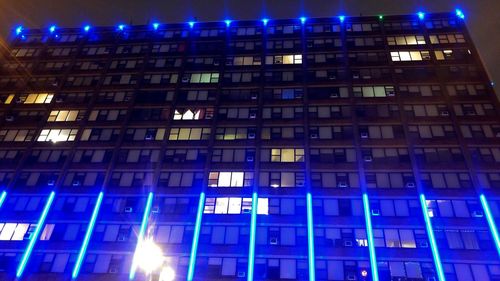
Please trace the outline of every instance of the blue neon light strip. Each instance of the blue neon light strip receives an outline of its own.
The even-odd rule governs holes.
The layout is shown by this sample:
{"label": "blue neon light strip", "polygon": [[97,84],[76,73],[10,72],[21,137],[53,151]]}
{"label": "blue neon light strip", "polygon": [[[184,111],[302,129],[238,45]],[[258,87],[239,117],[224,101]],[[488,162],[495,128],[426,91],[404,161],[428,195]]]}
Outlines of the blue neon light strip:
{"label": "blue neon light strip", "polygon": [[490,230],[493,237],[496,248],[499,255],[500,257],[500,239],[496,225],[495,221],[491,213],[488,202],[483,194],[480,195],[480,200],[487,219]]}
{"label": "blue neon light strip", "polygon": [[192,246],[191,250],[188,270],[187,281],[192,281],[194,276],[194,267],[195,269],[197,250],[199,237],[201,226],[203,212],[204,208],[205,198],[205,194],[206,193],[202,192],[200,194],[196,220],[195,225],[194,233],[192,242]]}
{"label": "blue neon light strip", "polygon": [[144,239],[144,237],[147,227],[148,220],[150,212],[153,199],[153,194],[154,193],[150,192],[147,199],[145,210],[143,216],[139,233],[136,246],[134,253],[133,259],[129,275],[129,279],[132,280],[135,278],[135,274],[137,269],[137,264],[138,262],[136,254],[137,253],[140,246]]}
{"label": "blue neon light strip", "polygon": [[7,195],[7,192],[5,191],[3,191],[0,196],[0,208],[1,208],[4,202]]}
{"label": "blue neon light strip", "polygon": [[100,192],[97,199],[91,218],[85,235],[84,240],[72,273],[72,278],[75,279],[78,277],[81,266],[84,259],[89,242],[94,228],[95,224],[103,198],[103,192]]}
{"label": "blue neon light strip", "polygon": [[369,250],[371,268],[372,276],[372,280],[374,281],[378,281],[379,279],[378,272],[376,255],[373,238],[373,232],[371,220],[371,214],[369,205],[369,201],[368,197],[366,193],[364,193],[363,196],[363,200],[365,220],[367,233],[367,237]]}
{"label": "blue neon light strip", "polygon": [[23,273],[29,259],[32,251],[39,237],[41,231],[44,225],[45,220],[52,204],[56,193],[52,191],[49,196],[46,203],[42,213],[39,219],[35,230],[30,240],[17,269],[16,273],[16,277],[19,278],[21,277]]}
{"label": "blue neon light strip", "polygon": [[258,196],[256,192],[255,191],[252,195],[252,204],[251,217],[250,232],[249,255],[248,261],[247,280],[249,281],[253,281],[254,270],[255,248],[256,226],[256,222],[258,206]]}
{"label": "blue neon light strip", "polygon": [[433,230],[433,228],[429,217],[428,212],[425,195],[424,194],[420,194],[420,201],[425,220],[426,226],[427,231],[430,242],[432,252],[438,276],[438,280],[441,281],[445,281],[444,273],[442,267],[441,261],[434,235]]}
{"label": "blue neon light strip", "polygon": [[308,250],[309,272],[309,280],[311,281],[315,281],[315,263],[314,240],[314,225],[313,218],[312,201],[312,197],[311,193],[308,192],[306,195],[307,211],[307,220],[308,242]]}

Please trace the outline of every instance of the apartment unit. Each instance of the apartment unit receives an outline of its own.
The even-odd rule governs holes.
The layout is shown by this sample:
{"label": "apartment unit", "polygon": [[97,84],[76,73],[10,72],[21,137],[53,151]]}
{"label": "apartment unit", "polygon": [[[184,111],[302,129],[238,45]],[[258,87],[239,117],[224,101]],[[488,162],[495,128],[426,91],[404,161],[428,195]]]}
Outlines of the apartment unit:
{"label": "apartment unit", "polygon": [[9,46],[2,49],[0,64],[0,189],[0,280],[147,280],[135,256],[143,240],[152,239],[163,251],[162,265],[175,273],[163,277],[153,272],[153,280],[331,280],[491,281],[500,279],[500,243],[495,223],[500,221],[500,113],[498,100],[468,32],[462,12],[408,15],[182,23],[135,26],[33,29],[16,28]]}

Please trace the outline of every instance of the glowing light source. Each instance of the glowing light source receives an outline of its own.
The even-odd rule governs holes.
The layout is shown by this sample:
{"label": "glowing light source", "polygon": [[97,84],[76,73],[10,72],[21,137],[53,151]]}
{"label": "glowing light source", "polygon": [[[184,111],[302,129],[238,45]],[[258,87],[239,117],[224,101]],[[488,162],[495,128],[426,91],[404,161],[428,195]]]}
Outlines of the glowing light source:
{"label": "glowing light source", "polygon": [[266,26],[268,24],[269,20],[270,19],[264,18],[262,20],[263,25]]}
{"label": "glowing light source", "polygon": [[7,192],[5,191],[3,191],[0,196],[0,208],[1,208],[4,202],[7,195]]}
{"label": "glowing light source", "polygon": [[427,232],[429,239],[435,265],[438,276],[438,280],[441,281],[445,281],[444,273],[442,267],[441,261],[434,235],[432,226],[429,215],[425,196],[424,194],[420,194],[420,199],[421,207],[423,212],[424,218],[426,225]]}
{"label": "glowing light source", "polygon": [[383,20],[384,18],[384,16],[382,15],[380,15],[378,16],[379,20]]}
{"label": "glowing light source", "polygon": [[159,279],[159,281],[171,281],[175,280],[175,272],[172,268],[167,266],[168,267],[163,267],[160,274]]}
{"label": "glowing light source", "polygon": [[313,211],[312,196],[309,192],[306,194],[307,214],[307,220],[308,242],[308,250],[309,272],[309,279],[310,281],[314,281],[316,280],[315,275],[315,262],[314,239],[314,232]]}
{"label": "glowing light source", "polygon": [[49,29],[50,33],[54,33],[56,31],[56,27],[57,26],[53,25],[52,26],[51,25]]}
{"label": "glowing light source", "polygon": [[137,249],[134,255],[137,261],[137,266],[147,274],[151,274],[151,273],[159,268],[163,265],[164,259],[162,249],[157,245],[156,245],[152,239],[148,239],[141,241],[139,241]]}
{"label": "glowing light source", "polygon": [[121,25],[118,25],[117,29],[120,31],[123,31],[124,30],[126,26],[123,24],[119,24]]}
{"label": "glowing light source", "polygon": [[462,19],[466,18],[465,17],[464,12],[463,14],[462,10],[458,9],[456,9],[455,12],[457,16],[458,17]]}
{"label": "glowing light source", "polygon": [[190,28],[193,28],[195,24],[195,22],[193,21],[189,21],[188,24]]}
{"label": "glowing light source", "polygon": [[43,228],[45,220],[52,204],[56,193],[52,191],[49,196],[43,210],[41,215],[36,225],[35,231],[33,233],[26,249],[18,266],[16,273],[16,277],[19,278],[21,277],[23,273],[29,259],[32,251],[36,243]]}
{"label": "glowing light source", "polygon": [[103,198],[103,192],[100,192],[97,199],[87,230],[84,238],[83,243],[81,248],[74,268],[72,274],[72,278],[75,279],[78,277],[81,266],[84,259],[89,242],[94,228],[95,224]]}
{"label": "glowing light source", "polygon": [[16,35],[20,35],[23,31],[24,30],[23,26],[17,26],[15,29],[15,31]]}
{"label": "glowing light source", "polygon": [[148,196],[140,228],[138,236],[138,239],[134,253],[134,254],[131,267],[129,274],[129,279],[131,280],[135,278],[135,275],[139,259],[138,253],[140,250],[141,243],[143,242],[149,216],[153,199],[153,194],[151,191]]}
{"label": "glowing light source", "polygon": [[255,191],[252,195],[252,204],[251,215],[250,234],[249,253],[248,264],[247,277],[247,281],[253,281],[254,268],[255,250],[256,227],[256,222],[258,206],[258,196],[256,192]]}
{"label": "glowing light source", "polygon": [[418,12],[417,14],[419,19],[422,20],[424,20],[425,16],[425,13],[423,12]]}
{"label": "glowing light source", "polygon": [[493,237],[496,248],[499,255],[500,257],[500,239],[496,225],[495,221],[491,213],[488,202],[483,194],[480,195],[480,199],[490,230]]}
{"label": "glowing light source", "polygon": [[198,243],[201,226],[203,212],[205,200],[205,194],[206,193],[202,192],[200,194],[198,206],[194,232],[193,237],[191,250],[189,264],[188,268],[187,281],[192,281],[194,276],[194,268],[196,263],[196,259]]}
{"label": "glowing light source", "polygon": [[308,19],[305,17],[300,17],[300,21],[303,25],[306,21]]}
{"label": "glowing light source", "polygon": [[375,281],[379,281],[378,272],[376,254],[374,244],[373,236],[373,232],[371,220],[371,214],[369,205],[369,201],[368,197],[366,193],[364,193],[363,196],[364,213],[367,233],[369,251],[372,276],[372,280]]}
{"label": "glowing light source", "polygon": [[340,22],[343,23],[345,20],[345,16],[343,15],[339,15],[341,16],[338,16]]}
{"label": "glowing light source", "polygon": [[232,21],[227,19],[227,20],[224,21],[227,27],[229,27]]}
{"label": "glowing light source", "polygon": [[84,29],[85,32],[89,32],[91,28],[91,26],[89,25],[85,25],[83,29]]}
{"label": "glowing light source", "polygon": [[152,22],[152,26],[154,30],[158,30],[158,29],[160,25],[158,22],[154,22],[153,24]]}

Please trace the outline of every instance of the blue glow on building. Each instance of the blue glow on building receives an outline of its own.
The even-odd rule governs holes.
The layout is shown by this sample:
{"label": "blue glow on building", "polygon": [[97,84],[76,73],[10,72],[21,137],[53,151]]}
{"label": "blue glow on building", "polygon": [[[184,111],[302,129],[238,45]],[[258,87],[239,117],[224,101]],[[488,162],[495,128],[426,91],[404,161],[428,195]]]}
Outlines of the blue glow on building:
{"label": "blue glow on building", "polygon": [[121,25],[118,25],[117,29],[120,31],[123,31],[125,29],[125,25],[123,24],[119,24]]}
{"label": "blue glow on building", "polygon": [[374,244],[373,236],[373,232],[371,220],[371,215],[368,196],[365,192],[363,195],[363,200],[364,212],[366,227],[368,244],[370,259],[370,264],[372,275],[372,280],[374,281],[379,281],[376,254]]}
{"label": "blue glow on building", "polygon": [[56,27],[57,26],[53,25],[49,28],[50,33],[54,33],[56,31]]}
{"label": "blue glow on building", "polygon": [[314,239],[314,230],[313,211],[312,196],[310,192],[309,191],[306,195],[307,215],[307,221],[308,243],[308,251],[309,273],[309,280],[312,281],[316,280],[315,277],[315,262]]}
{"label": "blue glow on building", "polygon": [[136,253],[137,253],[140,246],[144,239],[145,234],[147,227],[148,220],[152,204],[153,198],[153,193],[149,192],[141,224],[135,249],[132,263],[129,275],[129,279],[132,280],[135,278],[135,274],[137,269],[137,262],[138,264]]}
{"label": "blue glow on building", "polygon": [[425,195],[424,194],[420,194],[420,201],[425,221],[428,235],[435,264],[436,269],[438,276],[438,280],[441,281],[445,281],[444,273],[442,267],[441,261],[434,235],[432,226],[428,212]]}
{"label": "blue glow on building", "polygon": [[85,25],[83,29],[85,32],[89,32],[91,28],[91,26],[89,25]]}
{"label": "blue glow on building", "polygon": [[3,191],[0,196],[0,208],[1,208],[4,202],[7,195],[7,192],[5,191]]}
{"label": "blue glow on building", "polygon": [[190,28],[193,28],[195,24],[195,22],[193,21],[189,21],[188,24]]}
{"label": "blue glow on building", "polygon": [[269,20],[270,19],[264,18],[262,20],[263,25],[266,26],[268,24]]}
{"label": "blue glow on building", "polygon": [[250,230],[249,253],[248,264],[247,277],[247,281],[251,281],[253,280],[254,270],[255,250],[256,228],[256,222],[258,206],[258,196],[256,192],[255,191],[252,195],[252,204],[251,219]]}
{"label": "blue glow on building", "polygon": [[345,20],[345,16],[343,15],[339,15],[341,16],[338,16],[340,22],[343,23]]}
{"label": "blue glow on building", "polygon": [[48,213],[53,202],[56,192],[52,191],[49,196],[43,210],[41,215],[38,221],[34,232],[30,239],[30,240],[21,260],[17,269],[16,273],[16,277],[19,278],[21,277],[27,264],[34,247],[39,237],[41,231],[43,227]]}
{"label": "blue glow on building", "polygon": [[300,21],[302,24],[306,24],[305,23],[307,19],[306,17],[300,17]]}
{"label": "blue glow on building", "polygon": [[425,13],[423,12],[418,12],[417,14],[419,19],[422,20],[424,20],[425,16]]}
{"label": "blue glow on building", "polygon": [[202,192],[200,194],[198,206],[196,219],[193,237],[191,250],[189,263],[188,270],[187,280],[192,281],[194,276],[194,270],[196,263],[196,259],[199,236],[200,232],[203,213],[205,200],[205,194],[206,193]]}
{"label": "blue glow on building", "polygon": [[152,26],[154,30],[158,30],[158,29],[160,25],[158,22],[154,22],[153,24],[152,22]]}
{"label": "blue glow on building", "polygon": [[463,10],[457,9],[456,8],[455,12],[457,16],[458,17],[462,19],[465,19],[465,16],[463,12],[461,11]]}
{"label": "blue glow on building", "polygon": [[226,20],[224,21],[227,27],[229,27],[230,26],[232,21],[230,20]]}
{"label": "blue glow on building", "polygon": [[81,266],[84,259],[89,242],[94,228],[95,224],[103,198],[103,192],[100,192],[97,199],[87,230],[84,238],[83,243],[81,248],[72,273],[72,278],[75,279],[78,277]]}
{"label": "blue glow on building", "polygon": [[489,205],[484,195],[482,194],[481,193],[480,198],[481,204],[483,208],[491,233],[493,237],[496,248],[499,255],[500,257],[500,239],[496,225],[495,221],[491,213]]}
{"label": "blue glow on building", "polygon": [[15,29],[15,31],[16,35],[20,35],[23,31],[24,30],[23,26],[17,26]]}

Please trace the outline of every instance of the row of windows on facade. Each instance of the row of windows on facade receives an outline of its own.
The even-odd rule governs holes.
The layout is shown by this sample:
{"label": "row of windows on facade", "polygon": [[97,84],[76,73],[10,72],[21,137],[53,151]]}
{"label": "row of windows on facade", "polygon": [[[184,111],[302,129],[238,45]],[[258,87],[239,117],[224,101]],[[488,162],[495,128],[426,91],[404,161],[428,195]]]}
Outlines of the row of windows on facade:
{"label": "row of windows on facade", "polygon": [[[389,46],[403,46],[426,45],[428,42],[433,45],[440,44],[460,44],[467,43],[462,33],[429,34],[427,42],[424,35],[413,35],[387,36],[385,40],[380,36],[346,37],[345,41],[347,45],[352,47],[359,46],[382,46],[384,41]],[[84,46],[79,55],[90,56],[115,54],[119,55],[134,54],[143,54],[149,52],[150,45],[145,43],[140,44],[128,45],[118,45],[116,48],[112,45],[102,47]],[[42,53],[43,48],[39,47],[27,47],[13,48],[11,53],[15,57],[21,58],[26,57],[35,57],[43,54],[52,57],[62,57],[75,55],[78,51],[78,47],[64,47],[47,47],[44,53]],[[172,43],[157,43],[152,45],[150,53],[184,52],[188,46],[183,42],[176,42]],[[266,49],[280,49],[301,48],[299,39],[277,40],[270,39],[266,44]],[[236,40],[227,42],[227,47],[236,49],[251,50],[260,49],[262,46],[262,40],[244,41],[240,41]],[[312,39],[306,39],[308,48],[312,48],[325,43],[329,44],[333,43],[332,47],[342,47],[342,39],[333,37],[333,39],[324,39],[320,38]],[[211,42],[203,42],[203,44],[222,44],[222,42],[215,43]],[[203,49],[208,49],[202,46],[195,43],[196,47]]]}
{"label": "row of windows on facade", "polygon": [[[35,139],[35,129],[0,129],[0,142],[29,142],[35,140],[39,142],[60,142],[75,141],[79,130],[80,129],[43,129]],[[409,137],[413,139],[442,139],[456,139],[458,135],[452,125],[445,124],[441,125],[409,125]],[[359,139],[363,140],[406,139],[403,127],[399,125],[385,126],[370,125],[359,127]],[[344,126],[330,126],[310,127],[308,138],[312,140],[317,139],[343,140],[352,139],[354,135],[352,125]],[[212,132],[211,127],[193,128],[186,128],[172,127],[169,132],[167,139],[171,141],[210,140]],[[218,127],[215,132],[215,140],[222,141],[252,140],[257,138],[256,127],[243,128],[239,127]],[[165,139],[167,130],[163,128],[127,128],[123,141],[127,142],[134,141],[160,141]],[[461,136],[467,139],[478,138],[494,139],[500,137],[500,125],[472,125],[460,125]],[[281,128],[269,127],[262,128],[260,138],[264,140],[289,139],[303,140],[305,136],[303,127],[290,127]],[[114,142],[119,140],[120,128],[95,128],[93,129],[83,129],[79,141],[91,141]]]}
{"label": "row of windows on facade", "polygon": [[[444,89],[450,97],[475,96],[485,96],[489,94],[484,84],[459,84],[447,85],[445,89],[438,85],[399,85],[397,88],[391,85],[367,86],[356,86],[352,88],[353,94],[357,97],[361,96],[366,97],[373,97],[390,96],[395,95],[396,90],[401,97],[435,97],[442,96]],[[0,94],[0,104],[49,104],[53,102],[58,104],[69,103],[88,103],[93,95],[92,93],[79,92],[59,93],[56,95],[50,92],[45,93],[41,92],[37,93]],[[146,103],[170,102],[174,99],[175,93],[169,90],[160,92],[138,92],[137,94],[127,91],[110,91],[97,93],[97,104],[114,102],[119,103],[126,102],[132,100],[132,96],[136,96],[134,100],[139,104]],[[308,87],[308,98],[311,100],[349,98],[349,87],[332,86],[327,88],[315,87]],[[265,100],[302,100],[304,96],[304,90],[301,88],[265,88],[262,93]],[[221,101],[252,100],[257,100],[260,91],[256,89],[243,90],[241,89],[223,89],[220,93]],[[185,90],[179,92],[178,99],[182,101],[192,101],[201,100],[206,101],[214,100],[217,93],[215,90]]]}
{"label": "row of windows on facade", "polygon": [[[438,74],[452,83],[462,83],[466,79],[479,79],[481,71],[474,65],[470,64],[434,66],[418,64],[418,67],[398,67],[394,68],[382,67],[359,68],[350,70],[343,68],[335,68],[328,70],[308,70],[305,74],[302,70],[288,71],[267,71],[262,75],[260,71],[232,72],[225,72],[221,80],[218,72],[202,73],[191,73],[185,74],[179,80],[179,74],[174,72],[161,74],[157,73],[152,73],[141,75],[133,73],[129,74],[108,74],[101,79],[101,76],[70,76],[60,82],[60,78],[53,76],[31,76],[26,82],[24,78],[4,76],[0,80],[0,86],[7,91],[18,91],[27,87],[40,88],[54,88],[63,83],[63,89],[101,86],[105,88],[120,86],[124,88],[130,87],[130,91],[140,83],[141,88],[155,89],[161,86],[174,86],[181,81],[186,86],[211,85],[216,88],[222,81],[224,87],[236,83],[248,83],[249,85],[264,82],[273,83],[288,82],[303,83],[305,78],[310,83],[330,83],[337,81],[343,83],[348,79],[359,81],[354,83],[374,82],[381,83],[394,79],[400,80],[404,83],[410,79],[427,84],[433,82]],[[191,80],[195,78],[200,80]]]}
{"label": "row of windows on facade", "polygon": [[[355,147],[346,148],[310,147],[308,156],[304,154],[304,148],[261,148],[259,162],[304,162],[309,158],[310,163],[355,163],[357,160]],[[174,164],[179,163],[205,165],[209,151],[204,148],[167,148],[162,158],[160,149],[120,149],[117,153],[116,164],[150,164],[162,162]],[[464,163],[463,150],[458,147],[438,147],[426,146],[414,148],[417,165],[440,163]],[[407,164],[411,163],[407,148],[377,147],[363,147],[360,152],[365,163]],[[252,162],[256,161],[256,148],[212,148],[211,163],[245,163],[249,166],[253,166]],[[63,165],[71,154],[71,149],[34,149],[26,160],[26,165],[49,164],[56,164]],[[106,164],[110,163],[113,155],[113,149],[77,149],[72,156],[71,163]],[[500,163],[500,147],[482,147],[470,147],[468,151],[474,161],[486,163]],[[16,163],[23,157],[25,151],[17,149],[0,150],[0,164],[6,165]]]}
{"label": "row of windows on facade", "polygon": [[[199,171],[171,172],[161,171],[156,178],[152,172],[117,171],[111,172],[111,177],[107,182],[107,186],[111,188],[133,188],[157,186],[159,188],[189,188],[207,185],[212,188],[243,187],[251,187],[255,184],[262,188],[301,188],[306,185],[306,173],[302,172],[276,171],[277,170],[262,171],[257,174],[251,171],[215,171],[211,170],[208,180],[203,181],[203,172]],[[99,186],[104,184],[105,172],[83,172],[69,171],[62,177],[59,172],[21,172],[18,179],[14,182],[13,187],[51,187],[57,184],[69,188],[82,186],[87,187]],[[423,187],[434,189],[472,189],[474,186],[468,172],[448,172],[420,172],[420,182]],[[409,171],[401,172],[378,172],[366,171],[365,176],[366,188],[395,189],[414,189],[416,185],[413,172]],[[353,188],[360,189],[360,184],[358,172],[321,172],[314,169],[310,174],[310,179],[307,184],[314,188],[334,188],[338,189]],[[479,184],[482,188],[500,188],[500,173],[492,171],[477,173]],[[0,183],[8,184],[13,176],[13,172],[0,172]],[[56,182],[61,176],[61,184]]]}

